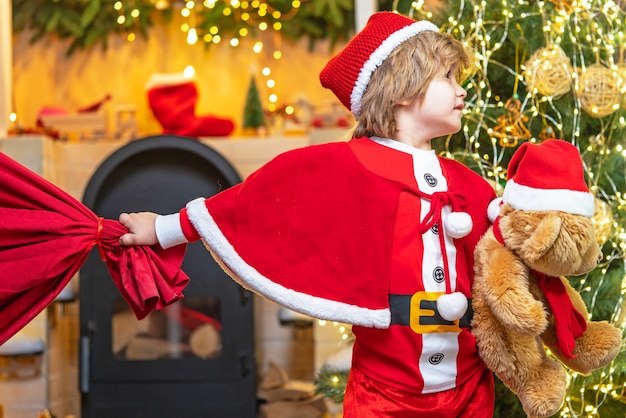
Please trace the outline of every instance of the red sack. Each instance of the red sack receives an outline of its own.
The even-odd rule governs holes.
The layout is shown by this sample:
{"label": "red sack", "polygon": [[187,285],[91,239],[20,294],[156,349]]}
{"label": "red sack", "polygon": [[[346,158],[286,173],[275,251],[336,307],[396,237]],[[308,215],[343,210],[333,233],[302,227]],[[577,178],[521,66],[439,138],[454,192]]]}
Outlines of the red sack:
{"label": "red sack", "polygon": [[97,245],[101,256],[107,267],[116,286],[140,320],[153,310],[162,308],[180,299],[189,279],[181,269],[186,247],[182,245],[165,250],[157,246],[121,246],[117,239],[128,230],[117,221],[100,218],[83,204],[67,193],[0,152],[0,345],[29,322],[55,299],[84,263],[91,249]]}

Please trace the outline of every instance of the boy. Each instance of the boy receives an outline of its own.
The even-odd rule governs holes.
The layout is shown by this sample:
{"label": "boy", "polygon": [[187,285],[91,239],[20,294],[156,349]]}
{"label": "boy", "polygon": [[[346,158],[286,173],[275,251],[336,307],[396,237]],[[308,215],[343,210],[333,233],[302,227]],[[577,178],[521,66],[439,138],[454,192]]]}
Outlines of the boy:
{"label": "boy", "polygon": [[151,245],[159,242],[164,248],[202,238],[213,255],[233,278],[246,287],[285,306],[311,316],[353,324],[355,339],[352,368],[344,400],[344,418],[369,417],[490,417],[493,412],[493,380],[477,353],[475,341],[470,331],[471,310],[469,306],[474,246],[488,227],[487,204],[496,196],[486,181],[463,165],[437,156],[431,147],[431,139],[459,131],[466,92],[456,80],[471,68],[471,60],[461,44],[426,21],[417,22],[399,14],[384,12],[374,14],[367,24],[323,70],[319,78],[355,116],[357,124],[351,141],[308,147],[282,154],[248,177],[246,181],[211,198],[193,200],[178,214],[161,216],[151,213],[120,214],[120,222],[131,231],[119,238],[123,245]]}

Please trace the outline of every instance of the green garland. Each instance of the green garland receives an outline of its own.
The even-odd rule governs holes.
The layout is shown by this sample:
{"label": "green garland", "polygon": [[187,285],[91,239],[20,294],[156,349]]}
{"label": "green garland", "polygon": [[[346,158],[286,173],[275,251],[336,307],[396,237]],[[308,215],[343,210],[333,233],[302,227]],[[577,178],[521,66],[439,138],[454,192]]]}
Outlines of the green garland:
{"label": "green garland", "polygon": [[[105,0],[13,0],[13,31],[17,33],[27,30],[32,30],[31,43],[36,43],[48,36],[72,40],[66,54],[71,56],[75,51],[89,48],[99,43],[103,49],[108,48],[109,35],[125,35],[132,32],[147,38],[148,30],[153,24],[152,16],[157,12],[153,3],[148,0],[138,0],[133,2],[133,8],[139,11],[139,15],[135,18],[131,16],[131,7],[121,13],[114,9],[113,2]],[[124,14],[125,21],[122,25],[118,23],[119,14]],[[171,16],[170,11],[161,11],[167,17]]]}
{"label": "green garland", "polygon": [[[36,43],[49,36],[71,41],[67,51],[68,57],[78,50],[85,50],[99,44],[106,51],[111,36],[128,36],[131,32],[146,39],[158,16],[165,22],[170,22],[174,11],[169,1],[139,0],[126,0],[118,2],[107,0],[12,0],[13,20],[13,31],[17,33],[28,30],[32,33],[30,43]],[[235,13],[224,15],[224,9],[228,7],[227,2],[218,1],[213,8],[202,7],[196,10],[196,30],[207,32],[214,26],[219,26],[221,36],[227,38],[238,36],[240,30],[246,28],[254,37],[259,23],[265,22],[270,26],[277,21],[282,24],[281,32],[287,40],[309,39],[309,48],[313,47],[318,40],[331,40],[331,48],[339,41],[344,41],[350,38],[354,31],[354,0],[303,0],[297,9],[293,7],[293,0],[265,0],[269,11],[279,11],[281,16],[275,19],[270,12],[262,17],[255,13],[250,13],[250,20],[245,20]],[[402,13],[410,8],[411,0],[380,0],[378,10],[397,10]],[[114,7],[116,3],[123,5],[118,11]],[[253,11],[249,2],[247,11]],[[167,4],[166,8],[159,8],[161,4]],[[207,47],[211,43],[204,43]]]}
{"label": "green garland", "polygon": [[[168,23],[171,19],[173,11],[171,6],[161,10],[156,6],[160,3],[149,0],[124,0],[118,11],[114,7],[115,1],[105,0],[12,0],[13,16],[13,31],[17,33],[27,30],[32,32],[31,43],[35,43],[48,36],[71,40],[67,55],[71,55],[77,50],[83,50],[99,44],[103,49],[107,49],[110,36],[126,36],[130,33],[134,33],[146,39],[150,30],[159,14]],[[234,13],[227,15],[223,13],[227,6],[226,2],[217,2],[214,8],[201,8],[196,11],[197,29],[207,31],[214,25],[219,26],[222,38],[236,36],[243,27],[254,35],[259,23],[265,22],[270,26],[279,20],[282,24],[281,32],[288,40],[295,40],[303,37],[310,38],[310,47],[318,40],[329,39],[334,43],[348,38],[354,30],[354,2],[350,0],[315,0],[303,1],[298,9],[293,9],[292,0],[265,0],[269,11],[280,11],[280,17],[276,18],[270,13],[260,17],[249,5],[250,19],[244,20]]]}

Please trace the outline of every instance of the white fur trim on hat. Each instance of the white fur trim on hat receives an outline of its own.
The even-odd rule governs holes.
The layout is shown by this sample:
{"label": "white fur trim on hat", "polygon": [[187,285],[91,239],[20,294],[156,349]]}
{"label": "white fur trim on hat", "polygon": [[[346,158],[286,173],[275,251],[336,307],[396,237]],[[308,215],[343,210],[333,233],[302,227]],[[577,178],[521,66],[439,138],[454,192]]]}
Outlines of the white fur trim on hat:
{"label": "white fur trim on hat", "polygon": [[371,309],[314,296],[284,287],[258,272],[254,267],[245,262],[225,236],[207,209],[203,198],[199,198],[187,203],[187,211],[189,219],[201,237],[214,258],[231,278],[243,286],[287,308],[315,318],[341,322],[368,327],[383,328],[388,328],[391,321],[391,314],[389,308],[377,309]]}
{"label": "white fur trim on hat", "polygon": [[369,83],[372,74],[392,52],[397,46],[421,32],[428,30],[438,32],[437,26],[428,21],[418,21],[402,28],[393,33],[381,43],[381,44],[370,56],[361,68],[350,97],[350,110],[357,119],[361,111],[361,99]]}
{"label": "white fur trim on hat", "polygon": [[503,201],[511,205],[512,208],[519,210],[546,211],[558,211],[590,217],[594,216],[594,197],[591,193],[566,189],[546,189],[534,188],[518,184],[513,179],[508,180],[503,195]]}

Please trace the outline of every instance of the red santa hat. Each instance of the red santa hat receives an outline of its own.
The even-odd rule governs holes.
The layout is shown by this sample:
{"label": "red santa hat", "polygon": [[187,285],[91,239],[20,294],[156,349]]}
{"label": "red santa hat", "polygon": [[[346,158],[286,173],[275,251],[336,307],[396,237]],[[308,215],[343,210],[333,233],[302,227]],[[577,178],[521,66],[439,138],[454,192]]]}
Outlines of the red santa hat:
{"label": "red santa hat", "polygon": [[331,90],[346,108],[350,110],[355,117],[359,117],[361,110],[361,99],[369,83],[372,73],[387,59],[394,49],[407,40],[426,30],[438,32],[438,28],[433,23],[426,21],[416,21],[400,14],[392,12],[379,12],[372,15],[365,26],[347,45],[342,51],[331,59],[319,75],[322,86]]}
{"label": "red santa hat", "polygon": [[583,163],[577,148],[570,143],[562,140],[550,139],[539,144],[525,143],[515,152],[508,166],[508,178],[503,194],[502,201],[515,209],[538,211],[558,211],[590,217],[594,216],[594,197],[589,191],[584,179]]}

